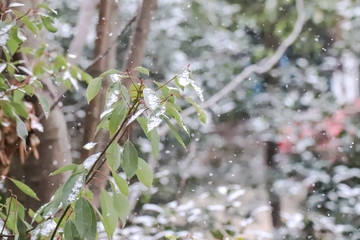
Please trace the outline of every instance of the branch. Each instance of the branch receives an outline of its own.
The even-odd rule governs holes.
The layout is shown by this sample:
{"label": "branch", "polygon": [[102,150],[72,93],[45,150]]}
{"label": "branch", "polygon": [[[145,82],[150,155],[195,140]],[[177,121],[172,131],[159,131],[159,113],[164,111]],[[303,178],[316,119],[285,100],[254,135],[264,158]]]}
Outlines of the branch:
{"label": "branch", "polygon": [[[225,86],[218,92],[206,101],[199,105],[204,109],[212,107],[216,103],[225,96],[234,91],[237,86],[238,85],[253,73],[262,74],[267,72],[272,69],[284,54],[289,47],[293,44],[301,32],[306,19],[306,15],[303,0],[296,0],[297,15],[298,15],[297,19],[294,26],[293,30],[290,34],[280,45],[273,56],[263,59],[259,63],[251,65],[247,67],[229,83]],[[195,107],[189,107],[183,111],[181,115],[184,117],[196,112]],[[162,135],[166,134],[169,128],[166,126],[159,129],[159,134]]]}

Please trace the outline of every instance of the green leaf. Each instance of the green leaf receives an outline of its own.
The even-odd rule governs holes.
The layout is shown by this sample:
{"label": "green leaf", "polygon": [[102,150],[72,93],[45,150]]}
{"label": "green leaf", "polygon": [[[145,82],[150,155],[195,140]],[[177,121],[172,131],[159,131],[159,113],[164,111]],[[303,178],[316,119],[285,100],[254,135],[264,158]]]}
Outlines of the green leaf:
{"label": "green leaf", "polygon": [[3,111],[5,115],[6,116],[12,119],[16,118],[15,117],[11,106],[7,101],[0,101],[0,106]]}
{"label": "green leaf", "polygon": [[133,144],[129,141],[127,141],[124,145],[124,149],[122,154],[121,157],[121,164],[126,174],[127,178],[131,178],[135,173],[138,167],[138,154],[136,149]]}
{"label": "green leaf", "polygon": [[106,153],[107,165],[114,171],[116,171],[120,165],[121,149],[121,148],[117,142],[112,142],[108,149],[107,148]]}
{"label": "green leaf", "polygon": [[129,190],[127,181],[124,179],[119,175],[115,172],[113,170],[112,174],[116,184],[118,188],[121,192],[122,193],[126,196],[128,197],[129,195]]}
{"label": "green leaf", "polygon": [[112,112],[109,119],[109,129],[110,137],[111,137],[115,134],[125,117],[127,107],[125,102],[121,102]]}
{"label": "green leaf", "polygon": [[35,91],[34,92],[34,87],[30,85],[27,85],[21,88],[21,89],[25,91],[27,95],[32,96],[33,96]]}
{"label": "green leaf", "polygon": [[96,96],[100,89],[102,84],[102,78],[95,78],[91,80],[89,86],[88,84],[87,93],[87,99],[88,103]]}
{"label": "green leaf", "polygon": [[154,129],[149,133],[150,135],[150,140],[152,148],[152,154],[155,160],[156,158],[157,160],[157,157],[159,153],[159,143],[160,141],[158,133],[156,129]]}
{"label": "green leaf", "polygon": [[26,112],[26,108],[23,102],[15,102],[17,103],[12,103],[13,109],[15,110],[16,114],[20,115],[22,117],[26,118],[28,117],[28,113]]}
{"label": "green leaf", "polygon": [[22,240],[20,239],[25,239],[26,235],[27,228],[25,223],[24,220],[18,217],[17,222],[16,230],[17,234],[16,235],[15,240],[19,239]]}
{"label": "green leaf", "polygon": [[150,188],[152,186],[153,178],[153,174],[151,169],[149,165],[143,159],[139,158],[138,161],[138,168],[136,172],[136,174],[141,183],[143,183],[146,187]]}
{"label": "green leaf", "polygon": [[29,209],[28,212],[28,214],[30,217],[31,218],[38,223],[42,221],[43,219],[40,215],[36,215],[36,213],[31,209]]}
{"label": "green leaf", "polygon": [[149,132],[148,133],[147,127],[148,121],[146,118],[138,117],[137,120],[142,128],[147,138],[150,140],[152,148],[152,152],[154,159],[156,159],[158,155],[159,151],[159,137],[158,133],[156,129],[154,129]]}
{"label": "green leaf", "polygon": [[109,239],[112,239],[115,230],[118,225],[118,217],[113,205],[113,198],[103,189],[101,189],[100,203],[102,212],[102,220],[104,227]]}
{"label": "green leaf", "polygon": [[61,195],[61,201],[63,205],[64,206],[68,206],[66,205],[70,204],[75,201],[83,186],[84,182],[84,177],[83,173],[76,173],[70,176],[70,177],[66,182],[63,187]]}
{"label": "green leaf", "polygon": [[49,176],[54,176],[58,174],[62,173],[66,171],[70,171],[71,169],[71,171],[77,168],[78,165],[76,164],[71,164],[64,166],[51,173]]}
{"label": "green leaf", "polygon": [[164,119],[169,127],[172,133],[178,142],[186,149],[186,147],[182,139],[178,133],[176,129],[172,124],[167,118],[164,118]]}
{"label": "green leaf", "polygon": [[85,198],[81,197],[75,204],[75,213],[76,217],[75,222],[76,227],[82,239],[84,238],[88,240],[94,240],[96,239],[96,235],[97,227],[96,225],[97,223],[94,210],[92,206]]}
{"label": "green leaf", "polygon": [[141,73],[145,74],[149,76],[149,70],[143,67],[139,66],[134,69]]}
{"label": "green leaf", "polygon": [[25,147],[26,145],[26,139],[28,135],[28,132],[25,124],[20,118],[20,117],[15,114],[16,126],[17,135],[20,137],[24,144]]}
{"label": "green leaf", "polygon": [[185,123],[180,114],[175,107],[173,103],[169,102],[166,102],[165,107],[166,105],[166,114],[170,116],[176,120],[176,121],[189,136],[189,131]]}
{"label": "green leaf", "polygon": [[39,201],[41,200],[37,197],[36,193],[30,188],[30,187],[23,183],[17,180],[10,178],[8,179],[10,180],[23,192],[29,196]]}
{"label": "green leaf", "polygon": [[46,119],[47,119],[50,113],[50,106],[46,98],[37,93],[36,95],[39,101],[45,115]]}
{"label": "green leaf", "polygon": [[108,70],[100,75],[99,78],[103,78],[103,77],[115,74],[121,74],[121,72],[115,69],[112,69]]}
{"label": "green leaf", "polygon": [[220,230],[210,230],[210,231],[214,238],[215,237],[217,239],[224,239],[224,235],[222,234]]}
{"label": "green leaf", "polygon": [[132,84],[129,88],[129,95],[131,100],[135,100],[137,97],[142,98],[143,96],[142,92],[145,87],[146,86],[142,86],[138,83],[136,83]]}
{"label": "green leaf", "polygon": [[36,28],[34,23],[26,16],[22,15],[21,21],[25,24],[25,25],[32,33],[37,34],[37,28]]}
{"label": "green leaf", "polygon": [[118,193],[114,191],[113,194],[113,205],[116,212],[118,216],[122,221],[123,223],[127,222],[126,221],[126,218],[130,213],[131,208],[128,200],[125,196],[120,193]]}
{"label": "green leaf", "polygon": [[187,101],[192,104],[195,108],[198,114],[198,116],[199,120],[205,124],[206,124],[206,117],[207,119],[206,113],[201,107],[196,104],[192,98],[187,97],[186,100]]}
{"label": "green leaf", "polygon": [[49,7],[48,5],[44,4],[37,4],[36,7],[38,8],[42,8],[49,11],[50,12],[51,12],[56,15],[57,15],[57,11]]}
{"label": "green leaf", "polygon": [[64,232],[64,234],[65,240],[81,240],[80,233],[79,233],[77,228],[73,220],[70,220],[65,223]]}
{"label": "green leaf", "polygon": [[57,28],[52,25],[54,22],[53,18],[45,15],[41,15],[40,17],[41,17],[42,22],[44,26],[48,31],[53,33],[57,32]]}

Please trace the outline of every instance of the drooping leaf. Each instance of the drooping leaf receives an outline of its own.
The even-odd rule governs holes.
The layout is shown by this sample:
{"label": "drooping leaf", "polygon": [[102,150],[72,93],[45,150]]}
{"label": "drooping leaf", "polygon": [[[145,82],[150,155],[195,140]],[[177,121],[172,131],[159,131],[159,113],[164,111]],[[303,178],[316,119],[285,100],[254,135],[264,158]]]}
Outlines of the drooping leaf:
{"label": "drooping leaf", "polygon": [[131,178],[135,173],[137,169],[138,165],[138,154],[136,149],[133,144],[129,141],[127,141],[124,145],[124,149],[122,154],[121,157],[121,164],[123,169],[126,174],[127,178]]}
{"label": "drooping leaf", "polygon": [[36,194],[30,187],[23,183],[17,180],[10,178],[9,178],[20,190],[29,196],[39,201],[40,200],[37,196]]}
{"label": "drooping leaf", "polygon": [[78,165],[76,164],[71,164],[64,166],[51,173],[49,176],[54,176],[58,174],[62,173],[66,171],[71,171],[77,168]]}
{"label": "drooping leaf", "polygon": [[198,96],[201,101],[203,102],[204,100],[203,91],[197,84],[194,80],[190,80],[190,84],[189,84],[190,86],[195,92]]}
{"label": "drooping leaf", "polygon": [[76,227],[82,239],[93,240],[97,239],[96,238],[96,221],[95,214],[94,210],[92,206],[85,198],[81,197],[80,199],[76,201],[75,206],[75,213],[76,217],[75,222]]}
{"label": "drooping leaf", "polygon": [[48,118],[48,117],[50,113],[50,106],[46,98],[37,93],[36,95],[39,101],[44,113],[46,118]]}
{"label": "drooping leaf", "polygon": [[148,120],[145,118],[138,117],[137,120],[142,128],[146,136],[150,141],[151,142],[152,152],[154,159],[156,159],[158,155],[159,151],[159,141],[160,141],[158,133],[156,129],[154,129],[149,132],[148,132],[147,128]]}
{"label": "drooping leaf", "polygon": [[37,8],[41,8],[46,10],[56,15],[57,15],[57,11],[49,7],[48,5],[40,3],[41,4],[37,4],[36,6]]}
{"label": "drooping leaf", "polygon": [[149,70],[143,67],[139,66],[134,69],[141,73],[148,75],[149,75]]}
{"label": "drooping leaf", "polygon": [[89,86],[88,84],[87,93],[87,99],[88,103],[96,96],[100,89],[102,84],[102,78],[95,78],[91,80]]}
{"label": "drooping leaf", "polygon": [[57,28],[53,26],[54,22],[53,18],[45,15],[43,15],[39,16],[41,17],[42,22],[44,26],[48,31],[53,33],[57,32]]}
{"label": "drooping leaf", "polygon": [[176,121],[189,136],[189,131],[185,123],[180,114],[175,107],[171,102],[166,102],[165,107],[166,105],[166,113],[169,117],[170,116],[176,120]]}
{"label": "drooping leaf", "polygon": [[122,220],[123,223],[125,223],[126,219],[130,212],[130,205],[128,199],[123,195],[114,191],[113,194],[113,204],[114,208],[117,213],[118,217]]}
{"label": "drooping leaf", "polygon": [[178,142],[186,149],[186,147],[182,139],[178,133],[176,129],[172,124],[167,118],[164,118],[164,119],[169,127],[172,133]]}
{"label": "drooping leaf", "polygon": [[100,198],[100,202],[102,213],[102,220],[104,227],[109,239],[112,239],[113,237],[114,232],[118,224],[118,218],[116,210],[114,209],[113,202],[113,198],[103,189],[102,188]]}
{"label": "drooping leaf", "polygon": [[112,142],[108,149],[107,148],[106,153],[107,165],[114,171],[116,171],[120,165],[121,152],[121,148],[117,142]]}
{"label": "drooping leaf", "polygon": [[114,135],[120,126],[120,125],[124,119],[126,114],[126,104],[125,102],[121,102],[113,111],[110,116],[109,123],[109,132],[111,137]]}
{"label": "drooping leaf", "polygon": [[136,174],[141,183],[143,183],[146,187],[150,188],[152,184],[153,180],[153,174],[151,169],[149,165],[143,159],[139,158],[138,161],[138,168],[136,172]]}
{"label": "drooping leaf", "polygon": [[129,195],[129,190],[127,181],[124,179],[119,175],[115,172],[113,170],[112,174],[115,181],[115,183],[120,191],[126,196],[128,197]]}
{"label": "drooping leaf", "polygon": [[16,234],[17,232],[15,239],[16,240],[25,239],[26,235],[27,227],[23,219],[22,219],[18,216],[16,228]]}
{"label": "drooping leaf", "polygon": [[25,147],[26,145],[26,139],[28,135],[28,132],[25,124],[20,118],[20,117],[15,114],[16,126],[17,135],[20,137],[24,144]]}
{"label": "drooping leaf", "polygon": [[37,29],[34,23],[26,16],[22,16],[21,20],[25,25],[32,33],[37,34]]}
{"label": "drooping leaf", "polygon": [[199,120],[205,124],[206,124],[206,117],[207,119],[206,112],[199,106],[198,106],[192,98],[187,97],[186,100],[187,101],[192,104],[195,108],[198,114],[198,116]]}
{"label": "drooping leaf", "polygon": [[80,234],[73,220],[70,220],[65,223],[64,232],[64,234],[65,240],[81,240]]}

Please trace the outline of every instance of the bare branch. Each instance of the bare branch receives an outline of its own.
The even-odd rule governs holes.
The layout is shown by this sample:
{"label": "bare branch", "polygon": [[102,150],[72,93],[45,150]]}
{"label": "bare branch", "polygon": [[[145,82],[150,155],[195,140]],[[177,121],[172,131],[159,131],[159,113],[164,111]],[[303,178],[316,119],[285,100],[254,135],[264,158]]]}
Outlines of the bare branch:
{"label": "bare branch", "polygon": [[[225,86],[218,92],[206,101],[199,105],[204,109],[209,108],[212,106],[225,96],[231,92],[245,79],[254,73],[262,74],[272,69],[275,65],[281,58],[289,47],[293,44],[298,37],[301,32],[306,19],[306,15],[303,0],[296,0],[296,5],[298,17],[295,23],[293,30],[290,34],[281,44],[276,51],[274,55],[268,58],[263,59],[259,63],[251,65],[247,67],[229,83]],[[196,112],[195,107],[189,107],[182,112],[182,117],[187,116]],[[165,129],[160,129],[159,134],[165,134],[168,130],[167,125]]]}

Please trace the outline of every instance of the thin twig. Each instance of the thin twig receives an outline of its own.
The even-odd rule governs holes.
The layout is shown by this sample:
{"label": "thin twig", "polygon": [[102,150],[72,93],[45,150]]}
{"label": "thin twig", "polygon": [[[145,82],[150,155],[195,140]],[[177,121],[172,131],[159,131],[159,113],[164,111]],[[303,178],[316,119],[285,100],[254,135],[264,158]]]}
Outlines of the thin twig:
{"label": "thin twig", "polygon": [[132,24],[133,23],[135,22],[137,16],[135,15],[125,26],[119,35],[114,40],[105,51],[96,57],[88,66],[84,71],[87,72],[97,63],[105,56],[109,53],[112,48],[121,37],[122,37]]}
{"label": "thin twig", "polygon": [[60,218],[56,226],[50,239],[53,240],[61,223],[64,218],[66,215],[66,214],[69,210],[71,206],[71,203],[70,206],[69,204]]}

